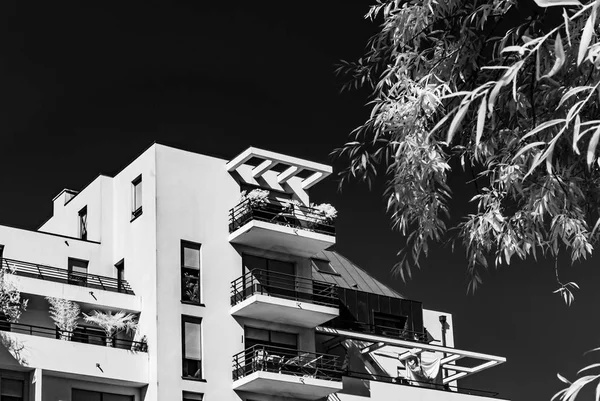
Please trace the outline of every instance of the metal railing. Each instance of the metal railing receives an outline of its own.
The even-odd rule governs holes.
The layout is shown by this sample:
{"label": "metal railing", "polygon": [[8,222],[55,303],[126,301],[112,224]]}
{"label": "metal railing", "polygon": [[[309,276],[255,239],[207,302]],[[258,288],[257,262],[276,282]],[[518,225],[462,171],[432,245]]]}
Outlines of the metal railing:
{"label": "metal railing", "polygon": [[117,338],[108,338],[105,334],[98,331],[89,333],[78,331],[67,331],[56,328],[51,328],[25,324],[21,323],[7,322],[5,319],[0,322],[0,332],[11,332],[35,336],[89,344],[129,350],[141,352],[147,352],[147,344],[143,342]]}
{"label": "metal railing", "polygon": [[356,321],[333,319],[322,326],[362,333],[365,333],[409,341],[421,342],[426,343],[429,341],[427,333],[380,325],[378,325]]}
{"label": "metal railing", "polygon": [[344,373],[346,376],[359,379],[368,380],[391,383],[400,385],[415,386],[441,391],[450,391],[464,394],[488,397],[497,397],[500,393],[484,390],[474,389],[444,384],[411,380],[401,377],[394,377],[368,374],[360,372],[349,371]]}
{"label": "metal railing", "polygon": [[343,371],[341,363],[338,356],[303,351],[266,345],[255,345],[233,356],[233,370],[232,372],[234,381],[258,371],[263,371],[303,377],[309,377],[328,380],[338,381],[342,380]]}
{"label": "metal railing", "polygon": [[317,209],[309,207],[296,205],[288,206],[281,202],[269,199],[263,204],[254,204],[248,200],[243,201],[230,210],[229,223],[229,232],[233,232],[251,220],[257,220],[312,231],[323,234],[331,235],[335,235],[335,229],[334,222],[328,219]]}
{"label": "metal railing", "polygon": [[115,278],[77,272],[70,272],[69,270],[37,264],[11,259],[4,258],[0,260],[2,264],[12,270],[16,275],[50,281],[109,291],[135,295],[129,284],[126,280],[119,280]]}
{"label": "metal railing", "polygon": [[337,285],[308,278],[274,272],[259,269],[255,269],[232,281],[231,286],[231,304],[232,306],[255,294],[259,294],[305,302],[326,306],[338,307]]}

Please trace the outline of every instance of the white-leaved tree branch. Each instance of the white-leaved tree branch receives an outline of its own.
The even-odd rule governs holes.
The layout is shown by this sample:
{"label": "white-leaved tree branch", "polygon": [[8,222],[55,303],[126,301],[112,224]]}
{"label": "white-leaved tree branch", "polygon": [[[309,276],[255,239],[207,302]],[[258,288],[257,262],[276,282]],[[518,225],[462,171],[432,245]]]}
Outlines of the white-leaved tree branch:
{"label": "white-leaved tree branch", "polygon": [[[573,290],[580,287],[574,282],[563,283],[558,273],[558,256],[566,253],[574,263],[590,256],[600,237],[600,60],[600,42],[596,34],[600,1],[554,0],[446,0],[377,0],[365,17],[380,24],[380,29],[369,41],[364,55],[355,62],[342,61],[337,72],[349,78],[343,89],[370,88],[371,117],[351,134],[351,140],[333,153],[349,162],[342,174],[341,186],[348,179],[360,179],[370,184],[379,173],[387,177],[385,196],[393,224],[407,239],[394,271],[406,279],[427,253],[431,244],[453,239],[463,244],[468,260],[469,290],[475,290],[481,282],[481,269],[510,263],[513,258],[525,259],[542,257],[556,261],[557,292],[569,305],[573,300]],[[451,164],[473,172],[478,194],[472,199],[472,209],[455,228],[449,225]],[[600,375],[585,375],[571,384],[556,396],[567,401],[574,400],[583,384],[600,381]],[[600,385],[596,397],[600,400]]]}

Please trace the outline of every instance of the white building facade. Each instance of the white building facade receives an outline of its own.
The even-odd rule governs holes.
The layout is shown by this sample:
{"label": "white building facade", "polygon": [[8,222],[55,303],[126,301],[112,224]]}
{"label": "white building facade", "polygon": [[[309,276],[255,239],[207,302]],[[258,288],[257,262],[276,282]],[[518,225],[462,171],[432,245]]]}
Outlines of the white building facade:
{"label": "white building facade", "polygon": [[[424,309],[420,302],[404,299],[332,249],[335,242],[335,222],[327,207],[310,208],[309,189],[331,173],[331,167],[252,147],[230,161],[154,144],[114,177],[100,176],[79,192],[64,190],[54,200],[53,216],[36,231],[0,226],[0,261],[16,274],[11,279],[30,303],[18,322],[0,321],[0,401],[151,401],[160,400],[259,401],[292,400],[387,401],[482,400],[493,396],[459,388],[459,379],[504,362],[505,358],[454,348],[452,315]],[[86,315],[93,311],[134,313],[139,327],[133,332],[121,331],[108,341],[105,331],[80,319],[78,327],[66,336],[49,316],[47,296],[75,301]]]}

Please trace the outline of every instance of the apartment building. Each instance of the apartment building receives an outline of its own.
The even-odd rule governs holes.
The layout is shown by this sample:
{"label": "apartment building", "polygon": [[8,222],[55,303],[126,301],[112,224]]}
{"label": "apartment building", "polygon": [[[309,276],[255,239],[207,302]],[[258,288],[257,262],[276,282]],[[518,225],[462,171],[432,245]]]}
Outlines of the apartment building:
{"label": "apartment building", "polygon": [[[113,177],[99,176],[79,192],[65,189],[53,199],[53,215],[36,232],[0,225],[0,256],[3,266],[15,274],[6,276],[29,302],[18,322],[0,318],[0,401],[140,401],[195,400],[224,401],[327,400],[331,401],[446,400],[483,400],[493,395],[460,388],[460,379],[505,362],[505,358],[454,348],[452,315],[423,308],[422,302],[406,299],[333,250],[335,243],[335,211],[328,205],[314,205],[308,191],[333,171],[329,166],[251,147],[230,161],[155,144]],[[123,313],[135,316],[136,330],[124,330],[79,319],[77,328],[67,329],[50,317],[48,297],[76,302],[82,313]]]}

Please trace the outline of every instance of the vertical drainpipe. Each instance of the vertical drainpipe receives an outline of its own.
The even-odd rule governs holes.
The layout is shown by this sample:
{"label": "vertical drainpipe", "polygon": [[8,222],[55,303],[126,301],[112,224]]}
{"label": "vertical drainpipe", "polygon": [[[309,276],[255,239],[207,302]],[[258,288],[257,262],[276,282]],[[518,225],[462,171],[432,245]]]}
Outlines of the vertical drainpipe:
{"label": "vertical drainpipe", "polygon": [[[441,325],[442,333],[442,344],[445,348],[446,346],[446,315],[441,315],[440,314],[439,319]],[[443,368],[442,371],[442,379],[446,376]],[[443,358],[445,358],[447,353],[443,352],[443,353]]]}

